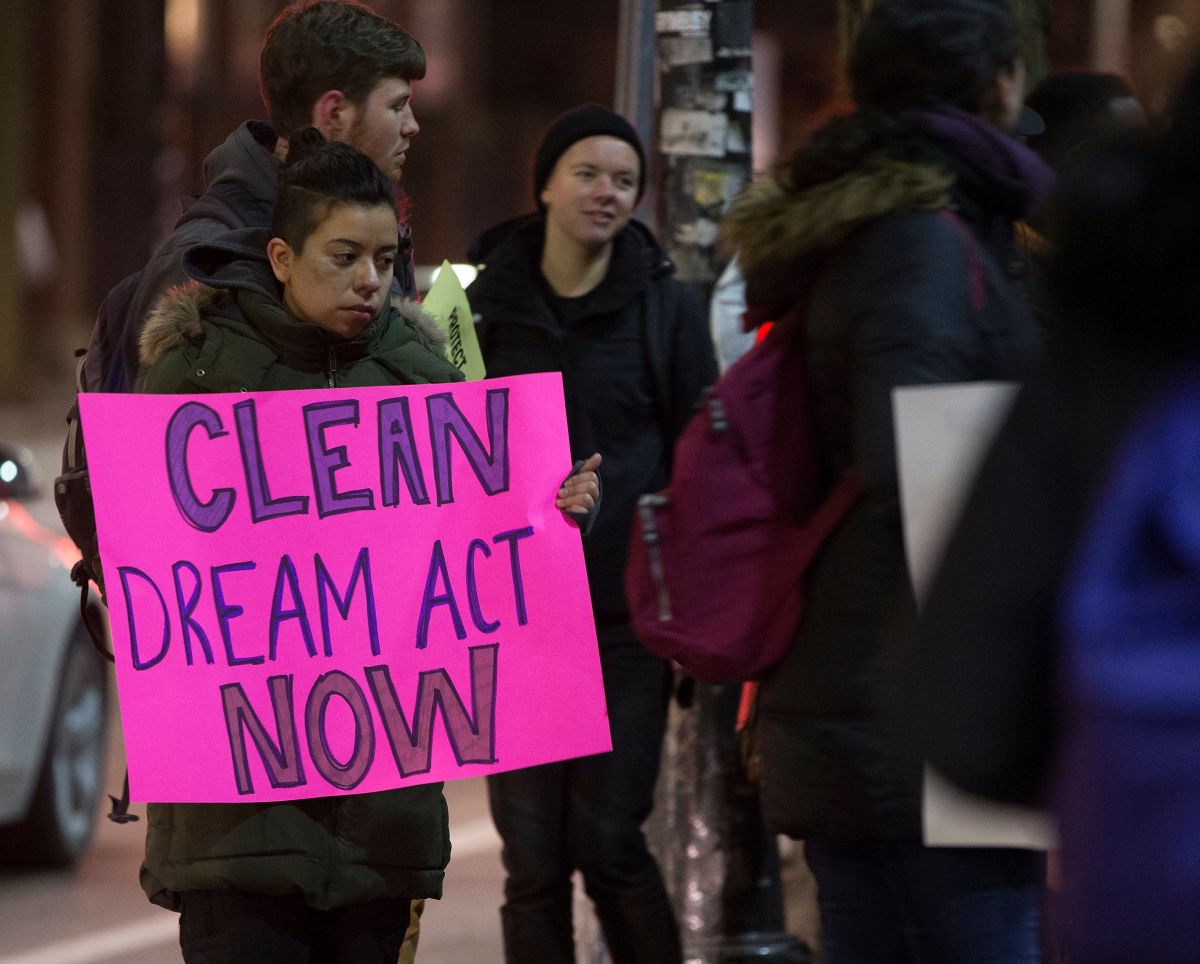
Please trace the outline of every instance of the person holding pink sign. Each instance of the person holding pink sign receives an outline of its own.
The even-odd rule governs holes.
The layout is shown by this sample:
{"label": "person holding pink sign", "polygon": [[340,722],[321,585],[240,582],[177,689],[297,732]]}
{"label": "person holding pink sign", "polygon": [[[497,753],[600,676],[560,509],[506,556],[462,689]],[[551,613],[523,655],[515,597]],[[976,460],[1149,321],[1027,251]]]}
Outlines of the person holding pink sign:
{"label": "person holding pink sign", "polygon": [[[463,378],[442,353],[443,338],[432,321],[410,302],[397,307],[388,298],[397,251],[394,190],[384,173],[356,149],[308,131],[294,139],[275,202],[270,232],[250,229],[189,251],[183,262],[194,283],[169,291],[153,310],[140,341],[147,393],[227,392],[450,382]],[[376,793],[262,804],[151,804],[142,885],[152,902],[181,911],[180,940],[186,961],[337,961],[394,964],[409,925],[410,900],[439,897],[451,845],[441,782]],[[564,482],[556,497],[557,508],[579,516],[594,510],[598,499],[597,456]]]}
{"label": "person holding pink sign", "polygon": [[658,867],[640,829],[652,806],[672,678],[668,663],[646,650],[631,628],[622,577],[636,499],[666,485],[673,443],[717,370],[704,307],[694,291],[674,279],[674,267],[648,229],[631,219],[645,186],[645,156],[639,137],[627,120],[595,104],[562,114],[548,129],[534,163],[536,213],[494,227],[477,242],[471,258],[486,264],[468,294],[480,317],[480,342],[490,376],[562,371],[571,446],[576,458],[597,449],[605,454],[605,510],[584,546],[613,745],[611,753],[488,776],[490,811],[504,842],[505,902],[501,912],[506,959],[512,963],[569,964],[575,960],[571,914],[571,873],[579,868],[614,961],[678,964],[682,956],[679,932]]}

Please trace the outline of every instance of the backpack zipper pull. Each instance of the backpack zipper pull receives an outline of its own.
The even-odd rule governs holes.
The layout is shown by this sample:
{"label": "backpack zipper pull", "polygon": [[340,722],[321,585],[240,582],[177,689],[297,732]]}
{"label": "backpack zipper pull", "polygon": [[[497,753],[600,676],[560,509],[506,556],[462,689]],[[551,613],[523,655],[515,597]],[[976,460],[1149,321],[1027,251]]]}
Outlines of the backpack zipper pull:
{"label": "backpack zipper pull", "polygon": [[638,510],[642,524],[642,538],[647,547],[647,554],[651,576],[654,581],[657,593],[659,622],[670,622],[673,617],[669,592],[666,583],[661,550],[661,542],[655,514],[657,510],[666,508],[670,501],[664,496],[657,494],[649,494],[641,497],[638,502]]}

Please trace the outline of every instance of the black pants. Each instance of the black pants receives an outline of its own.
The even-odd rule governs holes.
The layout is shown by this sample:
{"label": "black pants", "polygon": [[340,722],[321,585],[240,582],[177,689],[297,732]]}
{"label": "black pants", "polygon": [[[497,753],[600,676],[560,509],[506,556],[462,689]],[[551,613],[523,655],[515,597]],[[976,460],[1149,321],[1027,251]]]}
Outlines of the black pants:
{"label": "black pants", "polygon": [[274,964],[395,964],[410,920],[410,899],[371,900],[328,911],[315,911],[298,896],[273,896],[230,891],[188,891],[183,893],[180,923],[180,944],[186,964],[245,964],[270,961]]}
{"label": "black pants", "polygon": [[1045,860],[1041,854],[1021,849],[926,847],[919,841],[836,842],[809,838],[805,843],[806,860],[818,884],[823,960],[828,964],[911,964],[917,962],[948,964],[1037,964],[1041,960],[1040,931]]}
{"label": "black pants", "polygon": [[503,858],[507,874],[502,921],[506,959],[511,964],[573,964],[575,958],[572,925],[571,874],[579,869],[615,964],[679,964],[682,956],[678,931],[657,863],[647,849],[641,826],[651,810],[664,733],[670,674],[668,666],[641,646],[626,627],[603,633],[601,656],[613,747],[610,753],[495,775],[487,779],[493,819],[503,840]]}

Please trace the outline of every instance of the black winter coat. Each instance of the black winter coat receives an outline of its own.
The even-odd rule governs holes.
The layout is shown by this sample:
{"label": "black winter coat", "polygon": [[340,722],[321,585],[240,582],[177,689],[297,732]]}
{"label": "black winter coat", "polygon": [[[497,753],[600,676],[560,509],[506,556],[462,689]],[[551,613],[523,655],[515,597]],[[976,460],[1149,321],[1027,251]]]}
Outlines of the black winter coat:
{"label": "black winter coat", "polygon": [[[792,290],[800,297],[822,463],[830,479],[849,466],[863,481],[864,495],[828,542],[807,576],[805,615],[788,654],[763,684],[760,701],[763,798],[772,828],[792,836],[848,840],[920,839],[921,760],[901,738],[896,711],[906,697],[899,689],[901,664],[915,626],[916,609],[903,545],[892,413],[892,391],[896,386],[1021,378],[1038,342],[1035,324],[1012,279],[1011,214],[997,205],[983,172],[966,167],[950,151],[931,152],[938,164],[869,163],[835,183],[804,192],[761,189],[758,212],[743,207],[734,231],[743,243],[754,245],[753,231],[771,231],[783,221],[804,225],[805,237],[788,251],[775,253],[776,266],[766,273],[747,270],[751,303],[765,291]],[[981,311],[971,303],[972,271],[982,272],[987,296]],[[971,239],[952,221],[936,213],[948,204],[969,228]]]}
{"label": "black winter coat", "polygon": [[536,215],[500,225],[485,234],[472,249],[472,257],[485,265],[468,292],[473,311],[479,316],[478,334],[489,377],[556,371],[562,372],[572,458],[582,459],[597,451],[602,454],[603,505],[584,547],[593,605],[599,627],[627,622],[623,577],[629,534],[637,499],[666,485],[672,447],[704,388],[716,379],[716,364],[705,311],[696,291],[672,278],[675,270],[647,229],[633,221],[615,238],[608,274],[566,328],[556,319],[540,269],[545,220]]}

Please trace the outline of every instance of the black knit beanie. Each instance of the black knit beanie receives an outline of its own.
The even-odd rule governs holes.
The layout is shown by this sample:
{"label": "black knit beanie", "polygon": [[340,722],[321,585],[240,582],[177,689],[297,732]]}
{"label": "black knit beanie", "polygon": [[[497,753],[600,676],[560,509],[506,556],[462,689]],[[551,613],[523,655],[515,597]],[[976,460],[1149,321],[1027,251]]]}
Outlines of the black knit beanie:
{"label": "black knit beanie", "polygon": [[592,136],[609,136],[628,142],[637,154],[639,161],[639,174],[637,200],[641,199],[644,190],[646,175],[646,159],[640,139],[634,127],[621,116],[599,105],[589,104],[561,115],[550,126],[535,157],[534,168],[534,197],[540,211],[544,208],[540,196],[559,158],[576,142]]}

